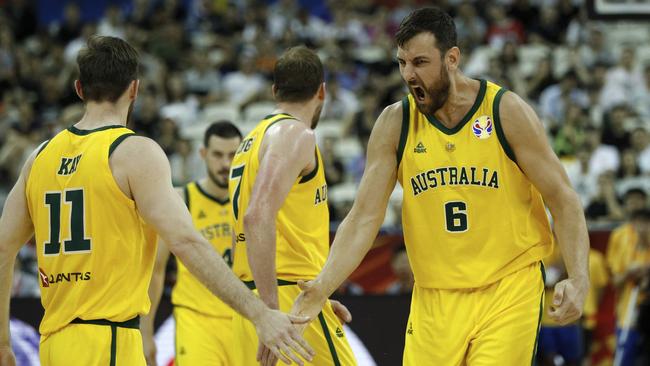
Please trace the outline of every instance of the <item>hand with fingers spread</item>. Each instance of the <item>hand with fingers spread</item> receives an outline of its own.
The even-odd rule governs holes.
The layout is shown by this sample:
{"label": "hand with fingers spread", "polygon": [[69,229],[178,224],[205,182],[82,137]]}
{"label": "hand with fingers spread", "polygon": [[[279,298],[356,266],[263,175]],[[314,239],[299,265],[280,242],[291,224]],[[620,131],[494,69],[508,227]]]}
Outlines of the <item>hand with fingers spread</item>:
{"label": "hand with fingers spread", "polygon": [[[261,315],[253,319],[260,343],[273,355],[287,364],[291,364],[292,361],[301,366],[304,364],[300,357],[306,360],[311,361],[314,355],[314,351],[295,328],[294,324],[305,324],[309,322],[309,318],[301,316],[296,316],[283,313],[279,311],[266,308]],[[258,362],[263,354],[265,356],[266,363],[272,361],[261,346],[258,352]]]}
{"label": "hand with fingers spread", "polygon": [[0,347],[0,366],[16,366],[16,361],[15,356],[10,345],[3,345],[1,346]]}
{"label": "hand with fingers spread", "polygon": [[579,319],[582,314],[585,300],[589,287],[589,280],[569,279],[558,282],[555,286],[554,294],[551,308],[548,313],[554,321],[561,325],[567,325]]}

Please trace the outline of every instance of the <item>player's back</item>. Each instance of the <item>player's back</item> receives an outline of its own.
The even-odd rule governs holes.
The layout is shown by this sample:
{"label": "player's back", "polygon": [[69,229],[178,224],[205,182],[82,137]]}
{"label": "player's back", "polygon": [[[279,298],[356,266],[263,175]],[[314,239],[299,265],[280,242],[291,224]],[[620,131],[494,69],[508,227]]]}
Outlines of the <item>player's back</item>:
{"label": "player's back", "polygon": [[104,319],[116,322],[126,321],[148,311],[150,304],[147,292],[155,255],[155,233],[144,224],[133,201],[122,192],[114,179],[109,162],[110,155],[120,142],[133,133],[123,126],[107,126],[91,130],[82,130],[72,127],[59,133],[43,146],[35,158],[26,185],[26,194],[30,213],[34,226],[41,283],[41,300],[46,312],[39,330],[45,335],[60,329],[76,318],[85,320]]}
{"label": "player's back", "polygon": [[[323,267],[329,250],[329,213],[327,205],[327,190],[322,161],[318,148],[316,148],[317,167],[309,174],[297,178],[277,216],[276,223],[276,271],[279,279],[291,281],[314,278]],[[296,120],[286,113],[268,116],[244,138],[232,162],[229,188],[235,221],[234,226],[236,238],[233,267],[233,271],[244,281],[251,281],[252,277],[246,253],[246,240],[244,230],[244,215],[250,199],[260,164],[259,154],[266,131],[275,123],[285,120]],[[287,159],[293,158],[287,155]]]}

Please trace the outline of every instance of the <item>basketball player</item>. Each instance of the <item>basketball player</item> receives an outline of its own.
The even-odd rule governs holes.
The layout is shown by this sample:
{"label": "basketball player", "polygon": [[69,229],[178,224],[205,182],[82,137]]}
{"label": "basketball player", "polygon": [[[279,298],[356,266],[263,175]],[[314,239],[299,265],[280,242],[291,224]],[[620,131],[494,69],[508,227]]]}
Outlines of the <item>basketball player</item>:
{"label": "basketball player", "polygon": [[385,109],[376,122],[369,143],[367,164],[353,208],[339,228],[328,260],[322,272],[314,281],[303,284],[304,291],[297,300],[295,312],[313,317],[327,297],[357,266],[370,247],[383,220],[389,197],[397,179],[404,188],[402,218],[406,246],[415,279],[403,361],[405,365],[526,365],[534,358],[544,291],[541,260],[552,251],[553,237],[545,212],[545,203],[553,216],[555,232],[563,255],[569,278],[556,284],[550,314],[560,325],[572,322],[580,316],[589,284],[587,263],[588,249],[586,226],[580,204],[558,160],[547,143],[543,127],[532,109],[520,97],[488,81],[470,79],[459,70],[461,59],[452,18],[437,7],[415,10],[402,22],[397,33],[399,70],[410,91],[407,97]]}
{"label": "basketball player", "polygon": [[147,312],[150,304],[147,294],[156,249],[155,232],[168,244],[170,249],[210,290],[255,323],[261,339],[285,362],[300,361],[299,356],[311,358],[311,350],[297,334],[292,323],[303,320],[289,317],[265,306],[236,278],[203,237],[194,230],[190,216],[172,187],[169,164],[163,151],[154,141],[133,135],[125,126],[137,94],[139,83],[137,79],[138,53],[124,41],[111,37],[92,37],[78,55],[79,80],[75,81],[76,92],[86,105],[85,113],[80,121],[41,145],[29,158],[7,199],[0,222],[0,359],[2,366],[15,364],[9,340],[9,293],[13,263],[20,247],[34,234],[37,247],[42,299],[45,312],[41,325],[40,357],[42,365],[145,365],[138,323],[139,316]]}
{"label": "basketball player", "polygon": [[[233,310],[213,294],[191,274],[181,262],[177,261],[177,273],[176,282],[172,294],[172,302],[174,306],[175,332],[175,362],[180,365],[232,365],[230,354],[233,350],[231,326]],[[205,132],[200,154],[205,163],[207,177],[175,190],[183,198],[192,218],[194,226],[222,257],[228,265],[232,266],[232,245],[231,222],[232,212],[228,195],[228,180],[230,165],[242,137],[237,127],[228,121],[220,121],[209,126]],[[152,302],[151,312],[143,318],[141,328],[143,336],[145,353],[148,365],[155,365],[154,319],[163,288],[165,269],[170,252],[165,242],[160,240],[149,291]]]}
{"label": "basketball player", "polygon": [[[231,167],[229,188],[235,223],[235,245],[233,271],[272,308],[289,310],[300,291],[296,280],[314,278],[323,267],[329,248],[329,216],[327,204],[327,189],[321,156],[316,144],[314,132],[322,107],[325,96],[322,65],[317,55],[303,46],[287,50],[275,64],[273,92],[278,108],[263,120],[244,139],[235,156]],[[355,360],[339,320],[329,303],[315,315],[319,318],[306,328],[304,336],[317,352],[310,365],[356,365]],[[250,366],[259,361],[264,365],[275,365],[274,353],[249,341],[256,338],[253,325],[247,320],[235,314],[233,318],[234,343],[237,345],[234,366]]]}

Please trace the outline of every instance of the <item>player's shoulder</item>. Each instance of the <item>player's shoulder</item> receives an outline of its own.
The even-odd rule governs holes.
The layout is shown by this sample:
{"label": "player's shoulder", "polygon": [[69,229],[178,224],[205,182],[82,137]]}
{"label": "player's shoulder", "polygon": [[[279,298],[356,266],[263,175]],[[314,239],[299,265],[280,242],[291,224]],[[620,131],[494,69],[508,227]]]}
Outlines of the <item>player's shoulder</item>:
{"label": "player's shoulder", "polygon": [[119,142],[119,145],[115,146],[110,155],[111,165],[123,166],[137,168],[143,166],[158,166],[161,164],[168,164],[167,157],[159,144],[150,138],[137,135],[131,135]]}
{"label": "player's shoulder", "polygon": [[286,143],[286,141],[294,141],[298,143],[311,144],[309,145],[315,144],[316,139],[314,130],[306,126],[306,124],[296,119],[288,118],[279,121],[270,126],[266,131],[265,138],[268,142]]}

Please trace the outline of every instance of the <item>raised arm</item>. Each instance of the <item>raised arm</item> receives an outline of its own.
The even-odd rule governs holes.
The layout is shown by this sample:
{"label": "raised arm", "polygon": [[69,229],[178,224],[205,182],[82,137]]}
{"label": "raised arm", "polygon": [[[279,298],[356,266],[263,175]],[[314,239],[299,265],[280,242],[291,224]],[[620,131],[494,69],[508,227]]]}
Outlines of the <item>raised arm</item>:
{"label": "raised arm", "polygon": [[6,199],[0,220],[0,366],[16,365],[10,342],[9,317],[9,310],[14,264],[17,255],[20,249],[30,238],[33,234],[33,226],[28,209],[26,194],[26,181],[36,153],[33,153],[27,161],[16,183],[10,192]]}
{"label": "raised arm", "polygon": [[275,262],[276,252],[276,217],[293,185],[300,176],[308,173],[315,168],[315,137],[313,132],[300,123],[293,121],[286,121],[273,126],[267,131],[260,154],[260,165],[257,176],[244,217],[244,229],[246,237],[248,260],[260,297],[270,308],[278,309],[277,283]]}
{"label": "raised arm", "polygon": [[505,136],[514,153],[518,165],[541,194],[554,219],[554,230],[563,258],[569,278],[556,284],[552,310],[548,313],[560,324],[567,324],[579,318],[582,312],[584,302],[589,286],[588,255],[589,246],[587,230],[583,210],[578,197],[571,185],[564,169],[548,143],[544,128],[532,108],[519,97],[509,91],[503,96],[499,111]]}
{"label": "raised arm", "polygon": [[[283,351],[298,363],[303,364],[291,349],[310,359],[311,351],[306,344],[293,328],[290,321],[284,314],[269,309],[234,275],[223,260],[203,237],[195,230],[189,213],[181,198],[175,193],[171,184],[171,174],[169,164],[161,148],[150,139],[135,136],[127,139],[115,149],[111,159],[111,164],[116,179],[125,176],[128,184],[128,190],[145,222],[153,226],[160,236],[169,246],[170,251],[174,253],[195,277],[204,284],[207,288],[235,310],[251,320],[256,326],[260,340],[276,352],[279,358],[288,363],[289,359],[278,351]],[[293,321],[300,322],[306,320],[293,318]]]}
{"label": "raised arm", "polygon": [[317,278],[313,281],[302,284],[303,292],[299,296],[292,312],[313,318],[318,314],[327,299],[359,264],[372,245],[384,218],[389,198],[395,186],[397,175],[397,163],[396,154],[400,132],[402,113],[401,103],[396,103],[386,108],[376,122],[369,140],[366,167],[351,211],[339,226],[325,266]]}

